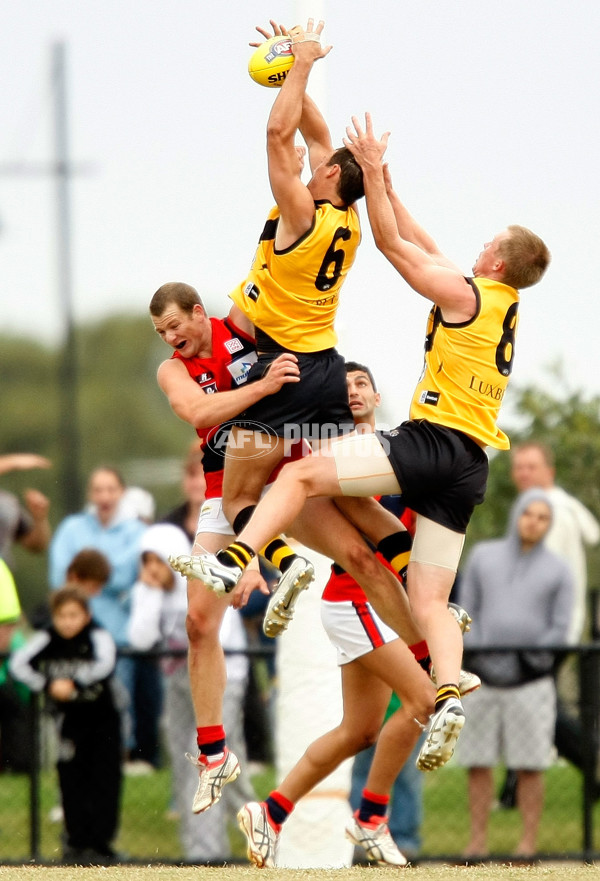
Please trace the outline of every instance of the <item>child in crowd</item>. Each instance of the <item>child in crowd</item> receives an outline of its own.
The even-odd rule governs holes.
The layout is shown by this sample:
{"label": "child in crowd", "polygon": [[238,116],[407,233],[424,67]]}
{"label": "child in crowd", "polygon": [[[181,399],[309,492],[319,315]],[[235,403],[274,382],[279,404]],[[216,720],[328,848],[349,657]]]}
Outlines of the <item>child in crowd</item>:
{"label": "child in crowd", "polygon": [[93,548],[84,548],[75,555],[67,568],[66,581],[70,584],[76,584],[89,598],[97,595],[108,581],[111,574],[111,567],[106,555]]}
{"label": "child in crowd", "polygon": [[66,837],[63,859],[67,863],[85,865],[114,863],[117,858],[112,846],[118,823],[121,782],[121,746],[119,714],[114,702],[111,678],[116,663],[116,648],[110,634],[92,622],[87,595],[77,586],[68,585],[53,593],[50,602],[51,625],[35,633],[12,657],[10,665],[12,675],[35,692],[44,692],[58,718],[59,742],[57,766],[65,821]]}
{"label": "child in crowd", "polygon": [[[73,557],[67,569],[66,576],[66,583],[72,586],[77,586],[90,599],[99,594],[111,576],[111,567],[106,555],[93,548],[84,548]],[[50,602],[46,601],[35,608],[29,618],[29,622],[33,629],[45,629],[51,626]]]}

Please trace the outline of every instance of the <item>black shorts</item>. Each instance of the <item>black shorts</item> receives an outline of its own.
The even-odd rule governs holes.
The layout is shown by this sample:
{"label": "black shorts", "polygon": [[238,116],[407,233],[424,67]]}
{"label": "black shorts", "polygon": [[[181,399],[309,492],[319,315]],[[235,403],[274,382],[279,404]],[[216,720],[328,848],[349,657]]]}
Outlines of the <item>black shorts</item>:
{"label": "black shorts", "polygon": [[403,423],[395,430],[377,432],[402,491],[402,501],[411,509],[437,523],[459,533],[465,533],[475,505],[483,503],[488,475],[488,458],[484,451],[476,442],[460,431],[423,420],[412,420]]}
{"label": "black shorts", "polygon": [[[354,423],[348,400],[345,360],[334,348],[320,352],[306,354],[296,352],[300,374],[300,382],[284,384],[276,394],[266,396],[251,406],[232,422],[236,425],[253,430],[261,430],[284,438],[314,440],[340,436],[354,430]],[[283,350],[260,355],[248,374],[248,383],[261,379],[269,365]]]}

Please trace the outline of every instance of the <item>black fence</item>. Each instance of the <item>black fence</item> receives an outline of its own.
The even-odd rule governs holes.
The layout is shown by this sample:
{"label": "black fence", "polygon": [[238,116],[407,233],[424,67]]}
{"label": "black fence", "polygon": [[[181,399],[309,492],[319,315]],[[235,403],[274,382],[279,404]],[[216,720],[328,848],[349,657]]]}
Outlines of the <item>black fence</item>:
{"label": "black fence", "polygon": [[[599,795],[600,645],[599,641],[573,649],[556,649],[556,682],[564,728],[562,738],[558,736],[555,760],[544,774],[545,794],[536,859],[592,861],[600,859],[600,808]],[[62,862],[62,828],[59,791],[52,752],[48,745],[53,724],[48,718],[41,698],[33,695],[28,707],[33,741],[30,769],[24,773],[5,769],[0,776],[0,864],[38,863],[49,864]],[[186,863],[180,837],[180,820],[173,812],[171,767],[165,749],[159,767],[150,774],[124,777],[119,833],[115,845],[128,861],[144,863]],[[453,759],[442,769],[424,775],[420,860],[461,862],[469,833],[467,771]],[[494,771],[497,797],[489,824],[489,859],[512,860],[519,837],[520,818],[518,809],[502,797],[506,773],[501,766]],[[251,762],[246,769],[258,798],[264,798],[276,783],[273,761],[262,761],[258,768]],[[245,849],[232,812],[226,819],[229,847],[211,862],[244,862]],[[263,674],[270,652],[262,650],[249,652],[253,666],[258,669],[261,699],[268,700],[268,677]],[[468,722],[468,696],[464,704]],[[465,653],[465,665],[468,669],[469,653]],[[527,654],[535,656],[538,650],[529,650]],[[157,657],[149,653],[139,657]]]}

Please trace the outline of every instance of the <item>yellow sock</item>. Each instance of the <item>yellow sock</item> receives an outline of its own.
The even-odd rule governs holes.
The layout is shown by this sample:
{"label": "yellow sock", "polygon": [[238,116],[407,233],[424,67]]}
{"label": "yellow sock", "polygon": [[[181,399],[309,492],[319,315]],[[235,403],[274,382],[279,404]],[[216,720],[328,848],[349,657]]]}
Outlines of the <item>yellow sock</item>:
{"label": "yellow sock", "polygon": [[283,573],[289,566],[293,560],[297,555],[293,549],[279,536],[267,544],[260,552],[264,557]]}
{"label": "yellow sock", "polygon": [[436,711],[440,709],[444,702],[450,698],[455,698],[460,700],[460,693],[457,685],[451,684],[445,684],[438,687],[436,695],[435,708]]}

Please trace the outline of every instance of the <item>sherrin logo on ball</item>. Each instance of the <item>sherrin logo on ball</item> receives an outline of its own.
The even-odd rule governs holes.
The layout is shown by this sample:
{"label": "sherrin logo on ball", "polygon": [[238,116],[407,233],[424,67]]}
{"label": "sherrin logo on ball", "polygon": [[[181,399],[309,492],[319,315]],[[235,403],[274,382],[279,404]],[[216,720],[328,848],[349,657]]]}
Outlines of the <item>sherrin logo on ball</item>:
{"label": "sherrin logo on ball", "polygon": [[294,62],[294,58],[291,48],[292,41],[290,37],[285,35],[279,35],[269,39],[256,49],[249,60],[248,71],[251,78],[256,82],[267,87],[280,87]]}

